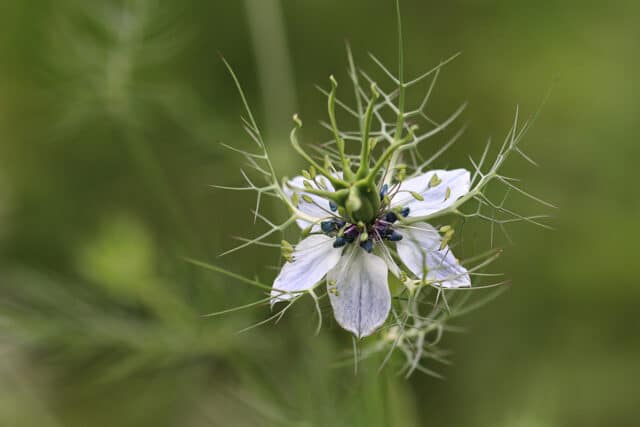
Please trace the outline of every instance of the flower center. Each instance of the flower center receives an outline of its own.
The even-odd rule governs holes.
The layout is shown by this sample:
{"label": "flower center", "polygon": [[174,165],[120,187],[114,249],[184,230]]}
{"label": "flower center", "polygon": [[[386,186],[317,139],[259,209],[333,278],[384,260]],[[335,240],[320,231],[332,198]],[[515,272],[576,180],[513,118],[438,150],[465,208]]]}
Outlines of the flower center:
{"label": "flower center", "polygon": [[[360,222],[356,224],[347,220],[337,217],[320,223],[323,234],[336,238],[333,244],[333,248],[339,248],[348,244],[357,243],[368,252],[371,253],[375,243],[380,243],[384,240],[395,241],[400,241],[403,237],[399,232],[394,229],[394,224],[398,221],[399,217],[407,217],[409,213],[409,207],[391,210],[384,203],[381,212],[374,220],[367,224]],[[383,200],[387,193],[387,186],[385,185],[380,192],[380,199]],[[332,203],[331,210],[335,212],[338,209]]]}

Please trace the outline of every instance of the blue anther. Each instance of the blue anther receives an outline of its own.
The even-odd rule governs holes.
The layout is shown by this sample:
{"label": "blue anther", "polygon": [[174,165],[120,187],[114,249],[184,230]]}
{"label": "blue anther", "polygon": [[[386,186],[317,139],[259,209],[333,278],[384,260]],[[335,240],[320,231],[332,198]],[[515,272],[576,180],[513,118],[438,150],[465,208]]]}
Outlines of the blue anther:
{"label": "blue anther", "polygon": [[399,233],[397,231],[393,231],[387,238],[391,241],[397,242],[403,239],[403,236]]}
{"label": "blue anther", "polygon": [[371,253],[373,249],[373,243],[372,239],[367,239],[366,241],[362,242],[360,246],[369,253]]}
{"label": "blue anther", "polygon": [[385,216],[385,221],[390,222],[388,223],[393,223],[397,221],[397,215],[393,212],[389,211],[391,212],[387,212]]}
{"label": "blue anther", "polygon": [[388,191],[388,185],[386,184],[384,184],[381,189],[380,192],[380,200],[382,200],[386,195]]}
{"label": "blue anther", "polygon": [[332,221],[325,221],[321,222],[321,230],[325,233],[329,233],[333,231],[335,231],[335,222],[331,220]]}
{"label": "blue anther", "polygon": [[407,217],[408,216],[410,212],[410,208],[408,207],[406,207],[402,209],[400,213],[403,217]]}
{"label": "blue anther", "polygon": [[337,237],[334,242],[333,245],[334,248],[337,248],[345,246],[347,243],[347,239],[346,239],[343,237]]}
{"label": "blue anther", "polygon": [[338,207],[337,206],[333,201],[329,201],[329,206],[331,211],[333,212],[337,211]]}

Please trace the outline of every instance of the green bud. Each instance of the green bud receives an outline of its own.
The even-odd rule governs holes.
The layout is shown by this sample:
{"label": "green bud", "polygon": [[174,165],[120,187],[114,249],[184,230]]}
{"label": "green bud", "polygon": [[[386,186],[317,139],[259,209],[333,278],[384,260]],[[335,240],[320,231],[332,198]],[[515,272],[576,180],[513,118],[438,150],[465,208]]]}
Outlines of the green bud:
{"label": "green bud", "polygon": [[328,189],[325,178],[323,177],[321,177],[317,179],[316,182],[319,188],[320,188],[323,190],[327,191]]}
{"label": "green bud", "polygon": [[309,195],[305,194],[301,196],[303,197],[302,198],[305,202],[309,203],[313,203],[313,200]]}
{"label": "green bud", "polygon": [[360,237],[360,241],[363,242],[367,241],[369,237],[368,233],[365,231],[361,233]]}
{"label": "green bud", "polygon": [[451,195],[451,188],[449,187],[446,188],[445,197],[444,199],[445,201],[449,199]]}
{"label": "green bud", "polygon": [[439,231],[442,233],[446,233],[453,228],[449,225],[445,225],[447,226],[442,226]]}
{"label": "green bud", "polygon": [[443,181],[437,176],[438,175],[434,173],[429,182],[428,188],[432,188],[435,187],[441,183]]}
{"label": "green bud", "polygon": [[454,228],[449,227],[442,239],[439,249],[442,250],[446,247],[452,238],[455,232]]}
{"label": "green bud", "polygon": [[284,240],[282,240],[281,243],[282,249],[285,250],[289,252],[293,252],[294,248],[293,247],[288,241]]}
{"label": "green bud", "polygon": [[311,179],[315,179],[317,173],[316,169],[312,164],[309,169],[309,174],[311,178]]}
{"label": "green bud", "polygon": [[313,187],[310,181],[305,180],[304,182],[303,180],[303,184],[305,188],[309,189],[313,189]]}
{"label": "green bud", "polygon": [[328,280],[327,282],[328,288],[328,292],[335,295],[336,296],[338,296],[338,290],[336,286],[336,281],[334,280]]}
{"label": "green bud", "polygon": [[294,192],[291,198],[291,201],[293,205],[297,207],[299,203],[300,199],[300,195],[298,192]]}
{"label": "green bud", "polygon": [[379,96],[379,92],[377,88],[377,86],[375,82],[372,82],[370,86],[370,89],[372,93],[373,97],[377,99]]}
{"label": "green bud", "polygon": [[307,171],[306,170],[302,170],[302,173],[303,177],[309,180],[313,178],[312,177],[311,174]]}
{"label": "green bud", "polygon": [[414,191],[411,191],[410,193],[414,199],[418,200],[419,201],[424,201],[424,197],[420,194]]}

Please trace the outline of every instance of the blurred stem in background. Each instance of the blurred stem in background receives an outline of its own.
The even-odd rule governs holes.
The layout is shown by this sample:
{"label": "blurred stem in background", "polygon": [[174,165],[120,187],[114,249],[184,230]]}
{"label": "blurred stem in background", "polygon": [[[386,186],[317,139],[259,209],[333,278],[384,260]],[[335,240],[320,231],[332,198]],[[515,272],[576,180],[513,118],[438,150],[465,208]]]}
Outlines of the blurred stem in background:
{"label": "blurred stem in background", "polygon": [[264,114],[264,127],[268,139],[275,141],[287,139],[290,121],[288,119],[296,112],[296,105],[295,82],[290,53],[288,46],[282,8],[280,0],[244,0],[245,8],[250,36],[255,56]]}

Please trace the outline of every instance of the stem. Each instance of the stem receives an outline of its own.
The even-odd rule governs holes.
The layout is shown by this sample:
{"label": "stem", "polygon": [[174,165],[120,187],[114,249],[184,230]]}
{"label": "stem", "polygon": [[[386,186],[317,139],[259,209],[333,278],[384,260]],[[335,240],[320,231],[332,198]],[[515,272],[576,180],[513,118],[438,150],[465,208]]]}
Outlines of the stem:
{"label": "stem", "polygon": [[361,150],[360,159],[360,166],[357,174],[357,178],[363,178],[369,173],[369,156],[370,152],[369,141],[369,137],[375,104],[379,94],[374,84],[371,85],[372,96],[367,107],[362,132]]}
{"label": "stem", "polygon": [[281,118],[286,117],[290,112],[295,110],[296,100],[293,69],[286,34],[286,28],[283,17],[282,5],[280,1],[244,0],[249,33],[253,47],[257,67],[264,113],[266,134],[274,138],[286,137],[287,128],[283,126]]}
{"label": "stem", "polygon": [[[399,0],[396,0],[396,13],[398,36],[399,66],[398,64],[398,78],[399,82],[398,87],[399,91],[398,104],[398,113],[394,137],[395,141],[400,141],[402,137],[402,133],[404,125],[405,101],[405,96],[406,88],[404,80],[404,47],[402,29],[402,24],[400,6]],[[400,156],[400,151],[394,151],[389,163],[388,170],[391,172],[386,175],[385,181],[386,185],[390,183],[393,177],[393,172]]]}
{"label": "stem", "polygon": [[[347,41],[346,46],[349,68],[349,72],[354,88],[356,102],[358,115],[359,118],[363,117],[363,108],[361,95],[358,89],[359,85],[358,73],[357,73],[353,56],[349,43]],[[362,119],[359,120],[359,125],[362,132],[363,126]]]}
{"label": "stem", "polygon": [[288,187],[292,189],[297,191],[315,195],[334,201],[339,201],[345,198],[348,194],[350,190],[344,189],[333,192],[330,192],[322,190],[312,188],[300,187],[288,184]]}
{"label": "stem", "polygon": [[335,114],[335,106],[336,98],[337,82],[333,76],[330,76],[330,79],[332,87],[328,99],[328,114],[330,119],[330,123],[332,128],[338,149],[342,164],[344,177],[349,181],[352,181],[354,177],[345,154],[344,147],[344,141],[341,137],[338,129]]}
{"label": "stem", "polygon": [[336,177],[331,172],[326,169],[316,161],[308,154],[303,150],[298,141],[296,133],[300,125],[296,125],[298,126],[293,128],[290,134],[290,140],[293,147],[298,153],[301,156],[311,165],[318,171],[323,175],[336,187],[347,187],[347,183],[343,180]]}
{"label": "stem", "polygon": [[389,182],[390,182],[393,169],[395,168],[394,157],[397,160],[398,153],[401,151],[400,149],[413,138],[413,131],[414,130],[410,129],[409,133],[404,139],[398,140],[390,146],[385,150],[369,173],[368,179],[371,183],[378,171],[382,168],[389,157],[392,157],[387,168],[387,178],[385,178],[385,183],[388,178]]}

